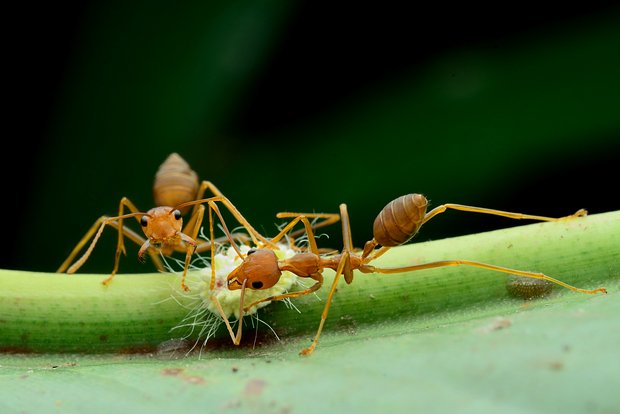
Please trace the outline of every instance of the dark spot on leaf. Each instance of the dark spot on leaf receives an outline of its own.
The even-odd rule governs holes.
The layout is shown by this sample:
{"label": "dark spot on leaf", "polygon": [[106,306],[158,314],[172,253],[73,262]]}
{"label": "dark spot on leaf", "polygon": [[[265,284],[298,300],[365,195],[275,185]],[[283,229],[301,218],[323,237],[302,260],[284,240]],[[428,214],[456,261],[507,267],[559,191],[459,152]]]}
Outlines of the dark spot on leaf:
{"label": "dark spot on leaf", "polygon": [[162,370],[162,374],[166,376],[176,376],[180,375],[183,371],[183,369],[181,368],[166,368]]}
{"label": "dark spot on leaf", "polygon": [[249,380],[245,387],[244,392],[245,395],[261,395],[266,385],[266,381],[259,379],[251,379],[253,380]]}

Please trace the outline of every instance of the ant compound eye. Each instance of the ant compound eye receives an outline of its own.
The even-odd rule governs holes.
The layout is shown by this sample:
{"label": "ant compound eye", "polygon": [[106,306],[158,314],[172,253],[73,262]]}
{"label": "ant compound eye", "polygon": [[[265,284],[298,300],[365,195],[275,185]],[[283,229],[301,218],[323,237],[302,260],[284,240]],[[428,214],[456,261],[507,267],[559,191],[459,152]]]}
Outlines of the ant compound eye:
{"label": "ant compound eye", "polygon": [[259,289],[263,287],[263,282],[259,281],[255,281],[251,283],[253,289]]}
{"label": "ant compound eye", "polygon": [[173,211],[173,214],[176,220],[182,219],[181,218],[182,214],[181,214],[180,210],[177,209]]}
{"label": "ant compound eye", "polygon": [[140,222],[141,226],[146,227],[148,224],[148,218],[146,215],[141,217]]}
{"label": "ant compound eye", "polygon": [[247,256],[249,256],[257,251],[255,250],[257,249],[251,249],[247,252]]}

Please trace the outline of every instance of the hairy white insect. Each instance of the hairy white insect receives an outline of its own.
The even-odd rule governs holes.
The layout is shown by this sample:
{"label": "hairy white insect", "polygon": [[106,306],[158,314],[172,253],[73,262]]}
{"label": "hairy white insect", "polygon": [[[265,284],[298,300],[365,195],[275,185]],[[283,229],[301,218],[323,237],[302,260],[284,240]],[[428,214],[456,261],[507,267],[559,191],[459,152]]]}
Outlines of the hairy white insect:
{"label": "hairy white insect", "polygon": [[[224,321],[214,302],[213,297],[217,298],[226,316],[234,327],[238,322],[239,318],[241,290],[229,290],[227,286],[227,276],[243,262],[233,247],[227,246],[218,250],[214,257],[215,280],[213,292],[210,290],[212,271],[209,255],[204,256],[198,255],[193,259],[190,268],[194,276],[189,279],[190,292],[179,292],[184,298],[185,306],[188,310],[186,316],[173,330],[186,330],[183,339],[197,338],[189,353],[199,346],[202,351],[209,339],[213,338]],[[278,282],[272,288],[263,290],[245,289],[244,305],[253,303],[269,297],[286,293],[294,286],[299,284],[297,276],[290,272],[283,272]],[[267,324],[258,317],[257,310],[272,303],[267,301],[252,307],[244,312],[244,316],[250,316],[252,326],[256,323]],[[288,258],[297,253],[286,244],[281,244],[275,252],[278,258]],[[169,258],[164,260],[166,267],[174,273],[173,266]],[[244,256],[251,248],[246,245],[241,245],[239,248]],[[299,311],[287,298],[284,302],[287,307]],[[174,260],[175,264],[183,267],[183,262]],[[279,339],[271,327],[267,325],[274,335]]]}

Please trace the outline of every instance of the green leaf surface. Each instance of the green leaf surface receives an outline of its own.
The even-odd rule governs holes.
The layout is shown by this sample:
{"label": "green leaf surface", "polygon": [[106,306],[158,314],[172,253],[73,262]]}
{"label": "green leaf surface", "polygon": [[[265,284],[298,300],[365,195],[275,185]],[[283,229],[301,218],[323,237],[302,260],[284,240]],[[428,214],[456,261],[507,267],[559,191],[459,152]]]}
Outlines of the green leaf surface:
{"label": "green leaf surface", "polygon": [[296,351],[307,343],[305,339],[283,340],[271,346],[258,349],[214,350],[200,357],[165,354],[129,355],[44,355],[38,356],[6,355],[0,358],[0,411],[29,413],[52,412],[108,412],[161,413],[173,411],[194,412],[353,412],[466,412],[549,413],[614,412],[619,402],[617,390],[619,385],[617,351],[620,346],[620,299],[617,280],[607,296],[564,295],[534,302],[504,302],[446,316],[441,314],[412,321],[390,321],[359,330],[354,334],[339,332],[326,333],[318,351],[308,358],[299,357]]}

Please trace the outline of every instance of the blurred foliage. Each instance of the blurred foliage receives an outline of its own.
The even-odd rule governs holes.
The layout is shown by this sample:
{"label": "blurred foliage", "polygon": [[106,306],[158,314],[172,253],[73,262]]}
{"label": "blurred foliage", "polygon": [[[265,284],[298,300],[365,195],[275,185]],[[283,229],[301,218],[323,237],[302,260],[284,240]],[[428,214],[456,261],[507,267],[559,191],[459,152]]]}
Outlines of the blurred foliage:
{"label": "blurred foliage", "polygon": [[[408,192],[424,192],[434,205],[451,202],[555,216],[567,215],[583,207],[597,213],[619,208],[606,192],[588,188],[616,171],[620,146],[619,81],[620,8],[595,6],[578,10],[513,10],[510,18],[462,8],[449,15],[428,5],[413,13],[381,7],[352,10],[342,5],[325,10],[315,4],[274,0],[258,3],[192,2],[181,5],[164,2],[93,2],[78,6],[63,20],[57,11],[48,26],[34,27],[48,20],[44,9],[27,29],[33,32],[20,59],[36,51],[17,88],[26,108],[39,102],[27,85],[54,84],[44,97],[50,103],[40,120],[24,109],[23,134],[13,138],[26,167],[17,171],[7,168],[10,198],[19,202],[9,224],[10,242],[2,267],[53,272],[97,217],[116,214],[119,200],[126,195],[142,209],[152,208],[151,182],[158,166],[173,150],[186,158],[203,179],[212,180],[257,228],[272,235],[276,211],[337,211],[339,202],[347,202],[356,246],[371,238],[371,223],[377,213],[390,199]],[[432,222],[418,237],[426,240],[516,224],[453,213]],[[114,235],[105,236],[83,271],[108,273],[113,265]],[[137,247],[131,246],[120,268],[124,272],[153,270],[135,261]],[[340,248],[337,227],[321,243]]]}

